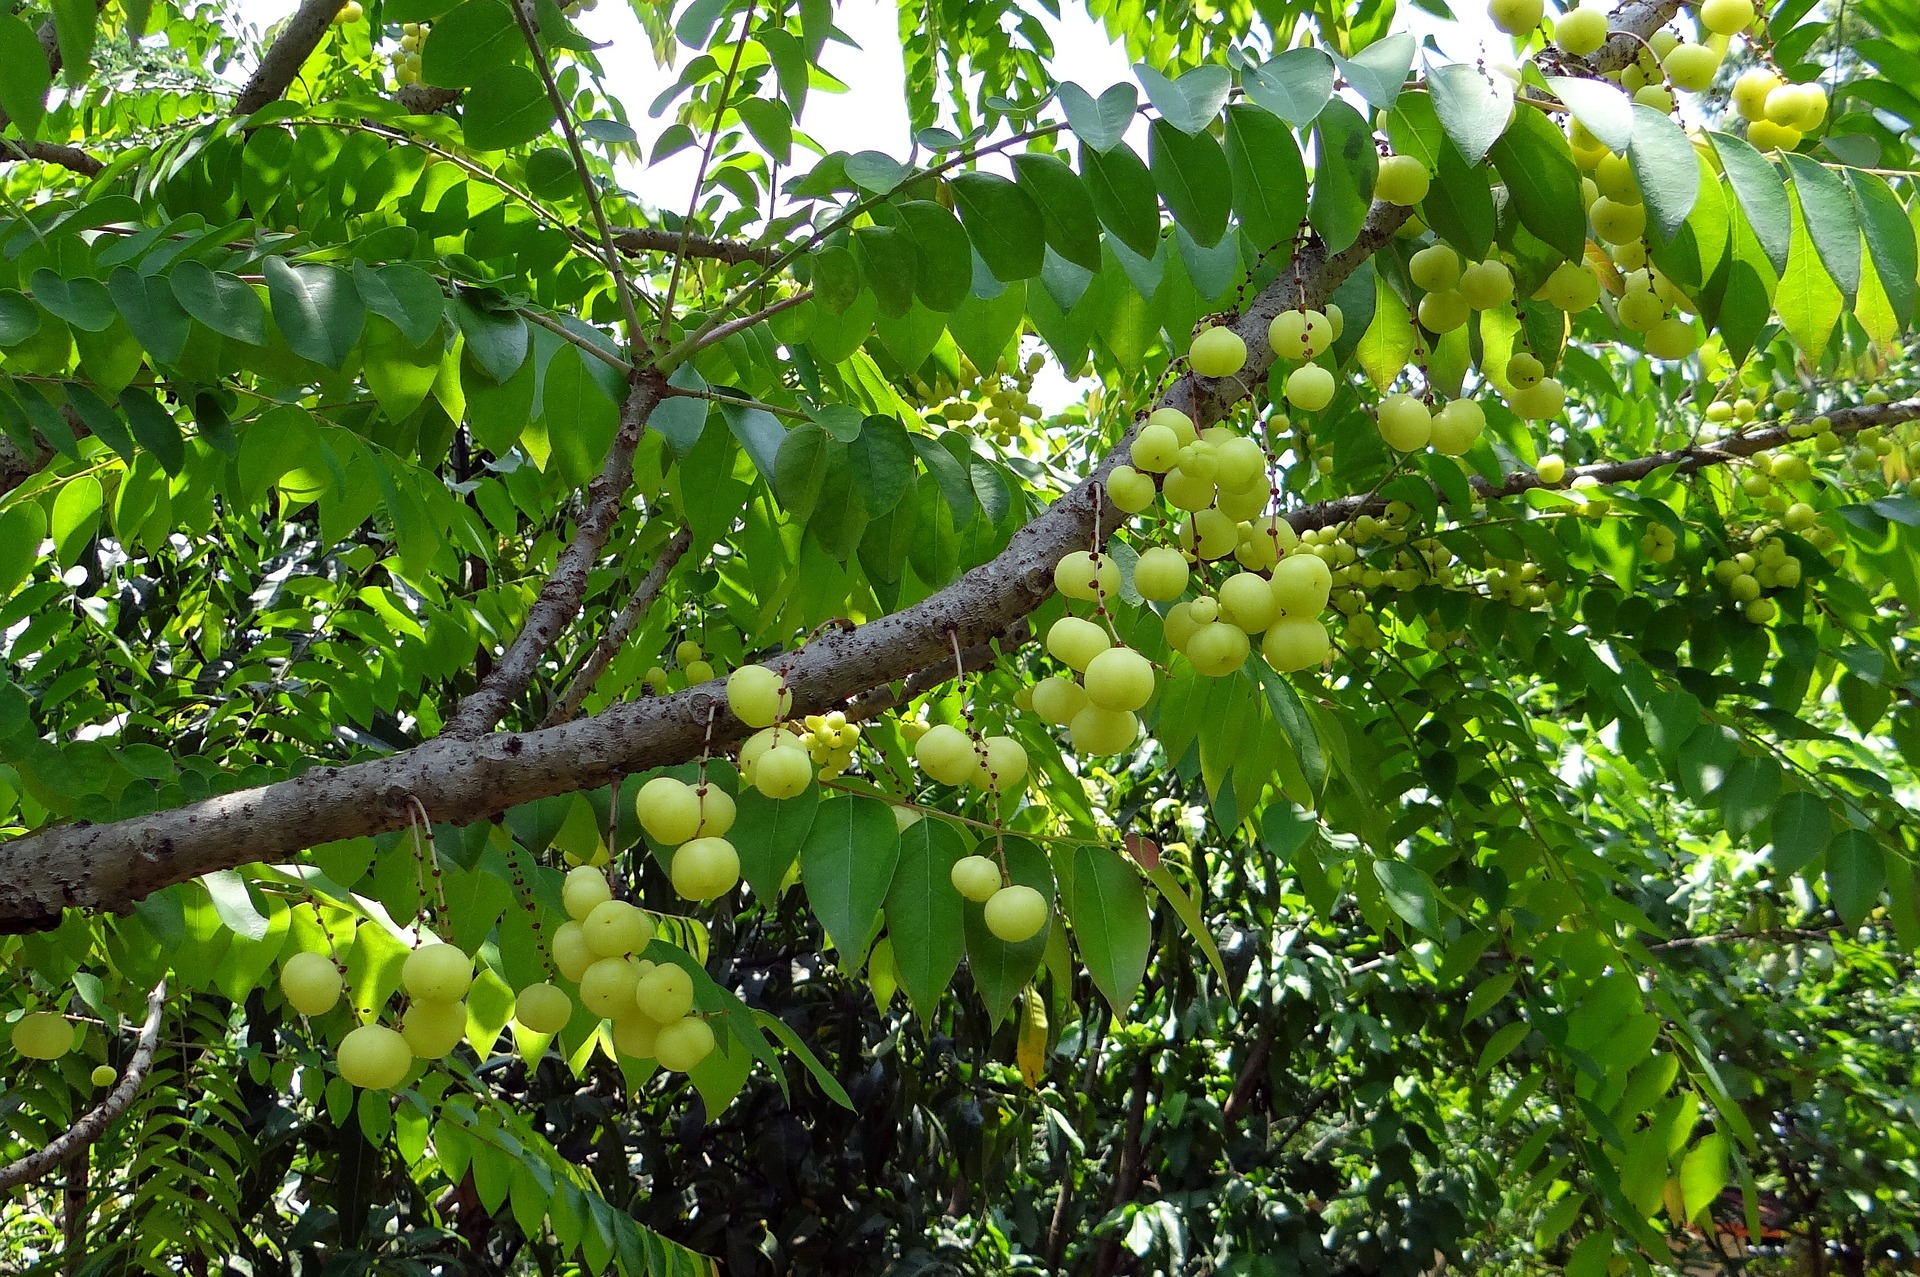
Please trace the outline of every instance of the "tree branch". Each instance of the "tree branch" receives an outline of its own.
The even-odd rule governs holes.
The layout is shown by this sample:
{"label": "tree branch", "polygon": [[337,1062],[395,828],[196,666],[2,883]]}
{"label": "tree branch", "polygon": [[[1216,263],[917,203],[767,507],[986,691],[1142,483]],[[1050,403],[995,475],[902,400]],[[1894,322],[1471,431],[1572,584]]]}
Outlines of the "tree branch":
{"label": "tree branch", "polygon": [[38,161],[59,166],[88,177],[97,176],[105,167],[104,163],[77,147],[45,142],[24,144],[8,139],[0,139],[0,160],[23,160]]}
{"label": "tree branch", "polygon": [[270,45],[256,70],[242,89],[233,107],[233,115],[248,116],[282,97],[319,44],[345,0],[304,0]]}
{"label": "tree branch", "polygon": [[[1133,1199],[1139,1188],[1143,1152],[1142,1141],[1145,1114],[1152,1077],[1152,1056],[1143,1052],[1136,1064],[1132,1080],[1131,1093],[1121,1148],[1121,1160],[1113,1182],[1110,1211],[1117,1211]],[[1099,1243],[1093,1266],[1094,1277],[1111,1277],[1119,1265],[1120,1249],[1118,1237],[1108,1236]]]}
{"label": "tree branch", "polygon": [[634,629],[650,609],[671,571],[690,546],[692,537],[690,529],[682,527],[663,547],[652,566],[542,722],[542,727],[551,727],[571,720],[611,660],[623,647]]}
{"label": "tree branch", "polygon": [[167,982],[163,977],[149,993],[146,1018],[139,1035],[133,1055],[114,1089],[91,1111],[43,1148],[0,1169],[0,1193],[32,1181],[59,1165],[71,1155],[90,1146],[118,1116],[126,1110],[146,1078],[157,1046],[167,990]]}
{"label": "tree branch", "polygon": [[743,241],[728,240],[696,235],[685,235],[654,228],[614,228],[613,233],[615,247],[627,254],[684,252],[686,256],[715,260],[730,264],[749,262],[764,265],[771,264],[779,254],[776,248],[759,246]]}
{"label": "tree branch", "polygon": [[650,371],[637,377],[630,388],[618,428],[599,475],[588,484],[586,507],[572,539],[543,586],[520,631],[478,688],[461,702],[445,726],[442,739],[471,740],[492,730],[513,700],[529,685],[543,656],[579,611],[590,571],[618,519],[632,481],[634,456],[647,418],[661,396],[665,380]]}

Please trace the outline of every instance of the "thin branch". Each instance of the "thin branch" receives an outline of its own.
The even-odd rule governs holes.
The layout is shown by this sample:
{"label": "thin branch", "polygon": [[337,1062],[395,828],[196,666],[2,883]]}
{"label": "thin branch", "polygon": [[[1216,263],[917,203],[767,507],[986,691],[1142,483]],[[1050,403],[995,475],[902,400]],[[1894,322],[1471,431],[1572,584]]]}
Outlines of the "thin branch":
{"label": "thin branch", "polygon": [[691,530],[683,527],[662,548],[653,564],[542,722],[542,727],[551,727],[571,720],[594,685],[652,606],[671,571],[691,545]]}
{"label": "thin branch", "polygon": [[677,252],[689,257],[709,259],[731,264],[746,262],[767,265],[776,259],[779,250],[740,241],[680,233],[654,228],[614,228],[614,245],[623,252],[631,254]]}
{"label": "thin branch", "polygon": [[[1140,1184],[1144,1119],[1152,1078],[1152,1056],[1143,1052],[1135,1066],[1121,1150],[1121,1161],[1114,1178],[1109,1213],[1117,1211],[1133,1200]],[[1110,1235],[1099,1242],[1093,1265],[1093,1277],[1112,1277],[1120,1262],[1119,1237]]]}
{"label": "thin branch", "polygon": [[167,984],[164,977],[151,990],[147,1003],[147,1013],[135,1050],[117,1085],[95,1108],[43,1148],[0,1169],[0,1193],[35,1180],[99,1138],[109,1124],[128,1108],[148,1074],[157,1045],[164,1012]]}
{"label": "thin branch", "polygon": [[240,116],[250,115],[282,97],[319,44],[346,0],[304,0],[267,50],[254,74],[242,89],[234,104],[233,113]]}
{"label": "thin branch", "polygon": [[745,408],[756,409],[794,420],[810,420],[807,413],[798,409],[771,404],[737,395],[689,387],[670,386],[665,390],[665,397],[693,398]]}
{"label": "thin branch", "polygon": [[518,307],[516,312],[531,322],[553,333],[587,353],[621,372],[624,377],[632,377],[635,368],[630,363],[541,312],[529,307]]}
{"label": "thin branch", "polygon": [[685,338],[662,356],[660,361],[663,371],[670,371],[699,351],[811,299],[815,293],[810,288],[784,298],[748,315],[714,325],[707,325]]}

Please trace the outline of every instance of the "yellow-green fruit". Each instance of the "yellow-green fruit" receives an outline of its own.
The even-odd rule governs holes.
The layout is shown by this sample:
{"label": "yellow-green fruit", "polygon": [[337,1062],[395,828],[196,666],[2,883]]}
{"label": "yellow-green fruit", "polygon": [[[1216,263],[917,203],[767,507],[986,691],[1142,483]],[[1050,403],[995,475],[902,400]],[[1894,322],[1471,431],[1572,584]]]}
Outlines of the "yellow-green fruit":
{"label": "yellow-green fruit", "polygon": [[1426,446],[1431,439],[1432,421],[1430,412],[1418,398],[1402,393],[1386,396],[1380,404],[1377,423],[1381,436],[1392,449],[1404,452],[1414,451]]}
{"label": "yellow-green fruit", "polygon": [[580,999],[589,1011],[604,1018],[614,1018],[624,1013],[634,1005],[634,995],[639,976],[635,963],[625,957],[601,958],[586,969],[580,981]]}
{"label": "yellow-green fruit", "polygon": [[1100,652],[1089,664],[1085,673],[1085,700],[1092,704],[1111,711],[1132,711],[1142,708],[1151,698],[1156,684],[1152,663],[1137,651],[1120,645]]}
{"label": "yellow-green fruit", "polygon": [[960,895],[969,900],[984,903],[1001,889],[1003,881],[999,866],[989,856],[969,855],[956,862],[950,872],[950,880]]}
{"label": "yellow-green fruit", "polygon": [[1755,624],[1768,624],[1778,616],[1778,605],[1771,599],[1756,599],[1747,603],[1743,609],[1746,619]]}
{"label": "yellow-green fruit", "polygon": [[1220,586],[1218,593],[1223,618],[1249,634],[1258,633],[1266,629],[1276,618],[1278,611],[1269,579],[1254,572],[1241,572],[1228,577]]}
{"label": "yellow-green fruit", "polygon": [[677,663],[683,666],[702,659],[704,655],[703,649],[697,642],[687,639],[679,642],[675,649],[675,659]]}
{"label": "yellow-green fruit", "polygon": [[1558,415],[1565,404],[1565,389],[1555,378],[1547,377],[1530,387],[1516,390],[1509,400],[1510,407],[1520,417],[1530,420],[1544,420]]}
{"label": "yellow-green fruit", "polygon": [[1018,884],[1000,888],[985,904],[984,919],[989,931],[997,938],[1007,943],[1021,943],[1035,936],[1047,922],[1049,907],[1047,900],[1034,888]]}
{"label": "yellow-green fruit", "polygon": [[1003,735],[985,737],[982,746],[986,757],[977,761],[974,775],[969,779],[978,786],[991,789],[995,792],[1006,792],[1022,785],[1027,774],[1029,759],[1024,749],[1015,738]]}
{"label": "yellow-green fruit", "polygon": [[1542,0],[1491,0],[1488,9],[1489,16],[1497,27],[1508,34],[1517,35],[1528,33],[1540,24],[1544,11]]}
{"label": "yellow-green fruit", "polygon": [[938,783],[958,786],[968,782],[977,764],[977,756],[973,742],[965,732],[948,724],[936,724],[925,733],[915,747],[915,759],[923,771]]}
{"label": "yellow-green fruit", "polygon": [[1558,486],[1565,477],[1567,466],[1565,460],[1558,454],[1550,453],[1540,457],[1535,466],[1535,473],[1542,483],[1548,486]]}
{"label": "yellow-green fruit", "polygon": [[731,829],[737,813],[735,801],[729,793],[712,783],[704,783],[696,788],[696,795],[701,805],[701,821],[695,832],[695,837],[724,836]]}
{"label": "yellow-green fruit", "polygon": [[1409,275],[1413,283],[1422,290],[1430,292],[1454,289],[1461,278],[1462,266],[1459,254],[1450,246],[1443,244],[1433,244],[1413,254],[1409,263]]}
{"label": "yellow-green fruit", "polygon": [[410,996],[418,1000],[447,1003],[463,998],[472,980],[472,959],[461,949],[451,944],[432,942],[414,949],[403,963],[401,974],[402,983]]}
{"label": "yellow-green fruit", "polygon": [[1056,620],[1049,629],[1046,642],[1048,652],[1076,671],[1084,671],[1093,657],[1111,645],[1108,634],[1101,626],[1078,617],[1067,616]]}
{"label": "yellow-green fruit", "polygon": [[1571,262],[1563,262],[1549,275],[1541,294],[1550,304],[1561,310],[1574,313],[1587,309],[1597,301],[1599,293],[1599,281],[1585,266]]}
{"label": "yellow-green fruit", "polygon": [[1110,471],[1107,480],[1107,495],[1119,509],[1129,514],[1138,513],[1151,505],[1157,493],[1156,485],[1150,477],[1131,466],[1121,465]]}
{"label": "yellow-green fruit", "polygon": [[631,1014],[624,1014],[613,1019],[612,1032],[614,1048],[618,1054],[636,1059],[654,1058],[660,1025],[635,1009]]}
{"label": "yellow-green fruit", "polygon": [[1161,490],[1169,505],[1180,510],[1195,512],[1211,506],[1215,500],[1216,486],[1212,481],[1186,471],[1180,467],[1176,467],[1166,473]]}
{"label": "yellow-green fruit", "polygon": [[14,1025],[11,1034],[11,1044],[16,1052],[26,1058],[44,1060],[58,1059],[72,1049],[75,1036],[73,1025],[59,1014],[48,1012],[34,1012],[26,1015]]}
{"label": "yellow-green fruit", "polygon": [[665,1025],[686,1016],[693,1008],[694,986],[691,976],[681,967],[671,962],[657,966],[637,983],[635,994],[636,1005],[643,1014],[658,1024]]}
{"label": "yellow-green fruit", "polygon": [[1247,352],[1244,340],[1235,332],[1223,326],[1209,327],[1194,337],[1189,350],[1189,364],[1197,374],[1207,377],[1226,377],[1239,372],[1246,364]]}
{"label": "yellow-green fruit", "polygon": [[1332,401],[1335,389],[1335,380],[1331,371],[1314,364],[1305,364],[1291,373],[1286,380],[1285,395],[1290,405],[1305,411],[1320,411]]}
{"label": "yellow-green fruit", "polygon": [[1585,57],[1597,51],[1607,39],[1609,27],[1606,13],[1598,8],[1581,7],[1565,14],[1557,22],[1554,29],[1555,41],[1563,52],[1574,56]]}
{"label": "yellow-green fruit", "polygon": [[1430,184],[1430,176],[1424,164],[1413,156],[1395,154],[1384,157],[1380,162],[1374,193],[1375,198],[1392,205],[1407,207],[1420,203],[1426,197]]}
{"label": "yellow-green fruit", "polygon": [[576,921],[584,920],[596,907],[612,898],[610,886],[604,873],[596,867],[581,866],[569,871],[563,885],[563,903],[569,916]]}
{"label": "yellow-green fruit", "polygon": [[1207,677],[1224,677],[1243,666],[1250,648],[1247,632],[1226,621],[1215,621],[1200,627],[1186,644],[1185,653],[1197,672]]}
{"label": "yellow-green fruit", "polygon": [[1275,670],[1285,673],[1319,666],[1324,663],[1331,650],[1330,640],[1320,620],[1304,617],[1290,617],[1276,622],[1265,634],[1262,644],[1262,655]]}
{"label": "yellow-green fruit", "polygon": [[1807,502],[1793,502],[1783,515],[1783,523],[1790,530],[1803,531],[1813,525],[1817,517],[1817,511]]}
{"label": "yellow-green fruit", "polygon": [[703,660],[697,660],[682,667],[690,686],[706,682],[714,678],[715,672],[710,662]]}
{"label": "yellow-green fruit", "polygon": [[1135,587],[1144,598],[1155,601],[1168,601],[1178,598],[1187,588],[1190,572],[1186,557],[1180,551],[1164,546],[1149,548],[1139,556],[1134,569]]}
{"label": "yellow-green fruit", "polygon": [[1055,587],[1065,597],[1090,601],[1102,597],[1113,597],[1118,593],[1121,573],[1118,564],[1111,556],[1103,555],[1096,556],[1086,551],[1074,551],[1064,556],[1056,565],[1054,572]]}
{"label": "yellow-green fruit", "polygon": [[1087,704],[1087,695],[1079,684],[1070,679],[1056,675],[1044,678],[1033,686],[1033,710],[1043,721],[1056,726],[1068,726],[1076,713]]}
{"label": "yellow-green fruit", "polygon": [[112,1066],[103,1064],[95,1067],[90,1074],[90,1081],[96,1088],[112,1085],[118,1078],[118,1073]]}
{"label": "yellow-green fruit", "polygon": [[1636,90],[1633,94],[1634,102],[1663,114],[1669,114],[1674,111],[1676,104],[1673,94],[1662,84],[1649,83]]}
{"label": "yellow-green fruit", "polygon": [[685,898],[703,901],[716,899],[731,890],[739,880],[739,861],[735,847],[725,838],[699,838],[682,845],[674,853],[670,875],[676,891]]}
{"label": "yellow-green fruit", "polygon": [[1446,333],[1464,326],[1471,316],[1472,308],[1464,296],[1455,288],[1425,294],[1417,306],[1417,314],[1420,324],[1429,331],[1435,333]]}
{"label": "yellow-green fruit", "polygon": [[1276,603],[1283,617],[1316,617],[1325,609],[1332,586],[1332,573],[1326,562],[1316,555],[1299,553],[1290,555],[1278,562],[1273,571],[1271,581]]}
{"label": "yellow-green fruit", "polygon": [[1717,35],[1733,35],[1744,31],[1754,22],[1755,8],[1752,0],[1704,0],[1697,12],[1701,24],[1709,31]]}
{"label": "yellow-green fruit", "polygon": [[1138,431],[1130,447],[1130,457],[1133,467],[1140,471],[1164,474],[1176,464],[1181,446],[1175,433],[1169,428],[1149,422]]}
{"label": "yellow-green fruit", "polygon": [[1803,139],[1801,131],[1790,126],[1782,125],[1764,119],[1751,122],[1748,130],[1747,139],[1751,145],[1762,151],[1780,150],[1789,151],[1797,148]]}
{"label": "yellow-green fruit", "polygon": [[768,727],[791,710],[792,698],[778,673],[762,664],[740,667],[730,674],[725,685],[730,710],[746,725],[756,728]]}
{"label": "yellow-green fruit", "polygon": [[643,950],[653,937],[655,927],[650,917],[633,904],[618,900],[608,900],[597,906],[581,924],[589,947],[597,958],[618,956]]}
{"label": "yellow-green fruit", "polygon": [[515,1019],[529,1031],[550,1035],[559,1032],[571,1019],[573,1004],[565,992],[553,984],[543,982],[528,986],[517,996],[515,1007]]}
{"label": "yellow-green fruit", "polygon": [[1589,208],[1589,214],[1596,236],[1610,243],[1618,244],[1638,239],[1643,235],[1646,227],[1646,212],[1644,204],[1625,204],[1602,196]]}
{"label": "yellow-green fruit", "polygon": [[441,1002],[416,1001],[409,1005],[402,1019],[401,1034],[413,1056],[419,1059],[440,1059],[450,1053],[466,1036],[467,1008],[465,1001]]}
{"label": "yellow-green fruit", "polygon": [[1530,352],[1520,351],[1510,357],[1505,372],[1507,383],[1517,389],[1523,389],[1536,385],[1544,378],[1546,371],[1541,361]]}
{"label": "yellow-green fruit", "polygon": [[568,921],[556,929],[551,946],[551,955],[556,968],[565,979],[579,981],[587,969],[595,960],[595,956],[588,944],[584,930],[578,921]]}
{"label": "yellow-green fruit", "polygon": [[1658,321],[1645,335],[1645,345],[1648,353],[1665,360],[1679,360],[1691,355],[1698,345],[1697,335],[1688,321],[1675,316]]}
{"label": "yellow-green fruit", "polygon": [[1754,67],[1744,72],[1736,79],[1731,92],[1732,103],[1739,115],[1750,122],[1764,120],[1766,113],[1766,104],[1771,94],[1785,83],[1779,75],[1763,67]]}
{"label": "yellow-green fruit", "polygon": [[1454,399],[1445,404],[1431,419],[1431,442],[1436,451],[1449,456],[1462,456],[1474,446],[1485,428],[1485,413],[1477,402],[1470,399]]}
{"label": "yellow-green fruit", "polygon": [[[1234,553],[1239,544],[1239,523],[1218,509],[1202,509],[1194,515],[1190,528],[1182,527],[1182,545],[1194,550],[1201,559],[1212,560],[1223,558]],[[1189,534],[1194,538],[1190,546],[1187,541]]]}
{"label": "yellow-green fruit", "polygon": [[1264,499],[1267,489],[1267,456],[1258,443],[1246,437],[1234,437],[1220,444],[1216,450],[1218,461],[1217,483],[1224,492],[1252,492]]}
{"label": "yellow-green fruit", "polygon": [[1184,447],[1197,439],[1197,431],[1191,418],[1183,411],[1170,407],[1163,407],[1154,410],[1147,418],[1147,424],[1165,427],[1173,433],[1178,447]]}
{"label": "yellow-green fruit", "polygon": [[1315,310],[1283,310],[1271,321],[1268,334],[1270,347],[1279,358],[1298,363],[1314,358],[1325,351],[1338,336],[1329,314]]}
{"label": "yellow-green fruit", "polygon": [[341,1042],[336,1055],[336,1063],[339,1075],[352,1086],[372,1090],[384,1090],[399,1084],[411,1069],[414,1058],[410,1046],[400,1033],[379,1024],[369,1024],[354,1028]]}
{"label": "yellow-green fruit", "polygon": [[660,776],[647,781],[635,795],[635,813],[648,835],[661,844],[671,846],[684,842],[696,835],[701,819],[699,800],[694,788],[675,778]]}
{"label": "yellow-green fruit", "polygon": [[703,1019],[689,1017],[660,1028],[655,1040],[654,1057],[662,1068],[672,1071],[686,1072],[697,1066],[716,1047],[713,1031]]}
{"label": "yellow-green fruit", "polygon": [[1089,703],[1075,715],[1069,729],[1071,742],[1076,752],[1093,755],[1108,755],[1120,753],[1130,747],[1138,737],[1139,721],[1132,713],[1107,710]]}
{"label": "yellow-green fruit", "polygon": [[805,749],[795,744],[779,744],[767,750],[755,764],[753,782],[756,789],[762,796],[776,800],[795,797],[806,790],[814,776],[812,761]]}
{"label": "yellow-green fruit", "polygon": [[1721,55],[1709,45],[1689,43],[1677,46],[1663,58],[1663,68],[1668,78],[1676,88],[1689,92],[1701,92],[1710,86],[1721,61]]}
{"label": "yellow-green fruit", "polygon": [[1514,284],[1511,270],[1502,262],[1490,260],[1471,264],[1462,270],[1457,290],[1473,310],[1487,310],[1511,301],[1514,294]]}
{"label": "yellow-green fruit", "polygon": [[327,1013],[338,1003],[343,985],[341,974],[332,960],[324,955],[312,952],[300,952],[293,955],[282,968],[280,984],[289,1004],[302,1015],[315,1016]]}

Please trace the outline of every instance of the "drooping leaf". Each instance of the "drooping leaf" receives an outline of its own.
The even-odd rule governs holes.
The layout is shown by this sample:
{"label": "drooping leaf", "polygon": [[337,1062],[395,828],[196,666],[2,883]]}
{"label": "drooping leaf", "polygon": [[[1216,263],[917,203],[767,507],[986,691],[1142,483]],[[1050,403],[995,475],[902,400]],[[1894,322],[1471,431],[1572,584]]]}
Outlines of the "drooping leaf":
{"label": "drooping leaf", "polygon": [[1113,850],[1083,844],[1075,849],[1073,879],[1069,915],[1080,954],[1089,974],[1118,1017],[1124,1017],[1134,1001],[1151,949],[1152,930],[1145,895],[1137,871]]}
{"label": "drooping leaf", "polygon": [[930,1017],[957,970],[965,948],[963,899],[951,882],[952,867],[967,851],[965,842],[953,825],[937,818],[921,818],[901,833],[901,856],[885,901],[886,930],[892,939],[894,966],[917,1014]]}
{"label": "drooping leaf", "polygon": [[879,928],[881,914],[901,853],[901,839],[890,808],[883,802],[855,795],[839,795],[822,801],[799,848],[801,876],[809,904],[837,951],[844,970],[857,970]]}

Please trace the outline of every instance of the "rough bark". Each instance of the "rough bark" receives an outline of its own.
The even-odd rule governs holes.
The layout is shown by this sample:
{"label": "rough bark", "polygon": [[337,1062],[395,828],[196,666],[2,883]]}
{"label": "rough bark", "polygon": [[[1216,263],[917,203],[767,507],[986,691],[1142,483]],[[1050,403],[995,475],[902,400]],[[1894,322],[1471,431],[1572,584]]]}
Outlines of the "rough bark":
{"label": "rough bark", "polygon": [[541,726],[552,726],[571,720],[612,659],[621,651],[632,632],[649,611],[672,570],[691,545],[692,531],[683,527],[663,546],[651,567],[548,713]]}
{"label": "rough bark", "polygon": [[77,147],[44,142],[24,144],[8,140],[0,140],[0,160],[17,159],[50,163],[89,177],[98,175],[106,167],[101,161]]}
{"label": "rough bark", "polygon": [[657,228],[615,228],[614,243],[620,251],[631,254],[684,252],[687,256],[715,260],[730,264],[749,262],[766,265],[777,259],[780,250],[744,242],[696,235],[687,237],[683,251],[680,234]]}
{"label": "rough bark", "polygon": [[269,47],[260,64],[235,101],[232,114],[239,116],[249,115],[282,97],[307,59],[314,51],[346,0],[304,0]]}

